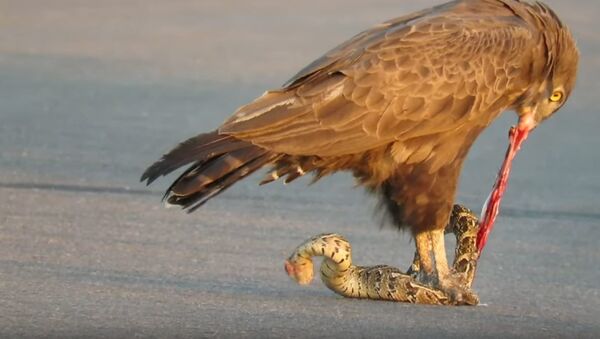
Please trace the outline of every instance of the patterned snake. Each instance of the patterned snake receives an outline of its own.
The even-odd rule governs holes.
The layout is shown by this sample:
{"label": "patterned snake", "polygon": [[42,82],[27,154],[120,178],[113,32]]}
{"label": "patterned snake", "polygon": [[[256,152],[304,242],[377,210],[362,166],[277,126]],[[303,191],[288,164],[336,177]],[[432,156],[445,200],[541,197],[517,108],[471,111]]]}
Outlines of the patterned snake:
{"label": "patterned snake", "polygon": [[[419,283],[416,279],[419,269],[417,256],[407,274],[397,268],[383,265],[365,267],[352,265],[351,246],[345,238],[337,234],[322,234],[312,238],[299,246],[285,263],[285,268],[289,276],[300,284],[305,285],[311,283],[313,276],[313,268],[312,257],[323,255],[324,259],[320,267],[321,278],[325,285],[336,293],[345,297],[395,301],[424,304],[447,305],[455,305],[451,298],[442,291]],[[457,241],[453,266],[454,273],[460,275],[466,287],[470,287],[474,279],[478,257],[476,241],[479,224],[477,217],[468,209],[459,205],[455,205],[445,233],[455,233]],[[462,302],[470,305],[477,305],[479,300],[475,299]]]}

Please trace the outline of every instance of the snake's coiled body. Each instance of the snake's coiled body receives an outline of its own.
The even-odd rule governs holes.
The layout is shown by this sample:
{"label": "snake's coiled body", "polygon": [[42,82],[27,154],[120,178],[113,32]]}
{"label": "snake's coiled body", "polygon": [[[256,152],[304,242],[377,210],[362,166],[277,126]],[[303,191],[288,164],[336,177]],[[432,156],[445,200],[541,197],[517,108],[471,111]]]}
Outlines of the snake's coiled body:
{"label": "snake's coiled body", "polygon": [[[343,236],[336,234],[322,234],[312,238],[298,247],[286,262],[285,268],[289,275],[300,284],[307,284],[311,282],[313,277],[313,268],[312,257],[319,256],[325,257],[320,269],[322,280],[326,286],[335,292],[345,297],[397,301],[413,303],[447,305],[455,304],[454,300],[440,290],[421,284],[415,279],[419,270],[417,257],[407,274],[397,268],[385,265],[364,267],[352,265],[351,248],[349,243]],[[453,266],[454,274],[459,274],[465,286],[470,287],[474,278],[478,256],[476,240],[479,223],[477,218],[471,211],[457,204],[453,210],[450,222],[446,230],[447,234],[451,232],[456,235],[457,241]],[[479,300],[470,300],[465,303],[475,305]]]}

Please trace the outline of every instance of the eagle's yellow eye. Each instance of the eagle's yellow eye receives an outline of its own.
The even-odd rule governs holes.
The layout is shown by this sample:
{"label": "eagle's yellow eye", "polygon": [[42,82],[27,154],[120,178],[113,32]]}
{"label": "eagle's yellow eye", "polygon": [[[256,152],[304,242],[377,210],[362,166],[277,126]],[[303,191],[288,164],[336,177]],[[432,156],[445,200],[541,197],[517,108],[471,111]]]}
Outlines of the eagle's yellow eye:
{"label": "eagle's yellow eye", "polygon": [[550,100],[552,102],[559,102],[561,101],[563,97],[563,93],[559,91],[556,91],[551,95]]}

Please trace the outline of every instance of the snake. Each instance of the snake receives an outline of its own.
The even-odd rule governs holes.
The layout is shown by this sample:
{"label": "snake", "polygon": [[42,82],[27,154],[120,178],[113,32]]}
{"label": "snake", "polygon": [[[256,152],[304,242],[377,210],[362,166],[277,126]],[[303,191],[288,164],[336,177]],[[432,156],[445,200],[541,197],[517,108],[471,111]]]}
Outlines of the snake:
{"label": "snake", "polygon": [[[339,295],[350,298],[381,300],[434,305],[458,305],[459,303],[443,291],[417,281],[420,267],[417,253],[408,271],[404,272],[397,268],[388,265],[366,266],[357,266],[352,263],[352,252],[350,242],[341,235],[333,233],[327,233],[315,236],[300,245],[285,262],[285,270],[292,279],[301,285],[308,285],[314,278],[313,257],[323,257],[320,269],[321,279],[328,288]],[[453,262],[452,273],[458,276],[465,287],[470,288],[474,280],[479,254],[476,243],[479,226],[479,221],[472,211],[461,205],[454,205],[450,220],[445,230],[446,234],[453,233],[456,237],[455,257]],[[476,305],[480,302],[475,296],[473,299],[461,301],[461,305]]]}

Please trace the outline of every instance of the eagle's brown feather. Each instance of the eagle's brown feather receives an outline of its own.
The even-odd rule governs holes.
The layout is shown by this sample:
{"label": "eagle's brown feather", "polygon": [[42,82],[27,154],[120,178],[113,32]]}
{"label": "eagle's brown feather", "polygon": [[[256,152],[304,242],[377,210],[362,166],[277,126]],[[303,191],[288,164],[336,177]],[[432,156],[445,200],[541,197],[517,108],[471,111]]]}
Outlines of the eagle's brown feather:
{"label": "eagle's brown feather", "polygon": [[[520,112],[546,99],[544,95],[554,82],[560,82],[567,98],[574,86],[578,55],[572,36],[552,11],[544,5],[514,0],[459,0],[386,22],[361,33],[327,53],[296,74],[281,88],[270,91],[241,108],[216,131],[189,140],[170,152],[146,171],[143,178],[151,182],[181,166],[194,163],[173,185],[167,193],[170,202],[187,207],[197,207],[235,182],[268,164],[274,168],[263,182],[270,182],[282,177],[291,181],[307,173],[313,173],[317,179],[337,171],[350,170],[362,185],[379,194],[397,226],[409,225],[413,232],[444,228],[450,214],[461,168],[467,152],[479,134],[503,111],[511,107]],[[536,119],[543,120],[558,108],[553,107]]]}

